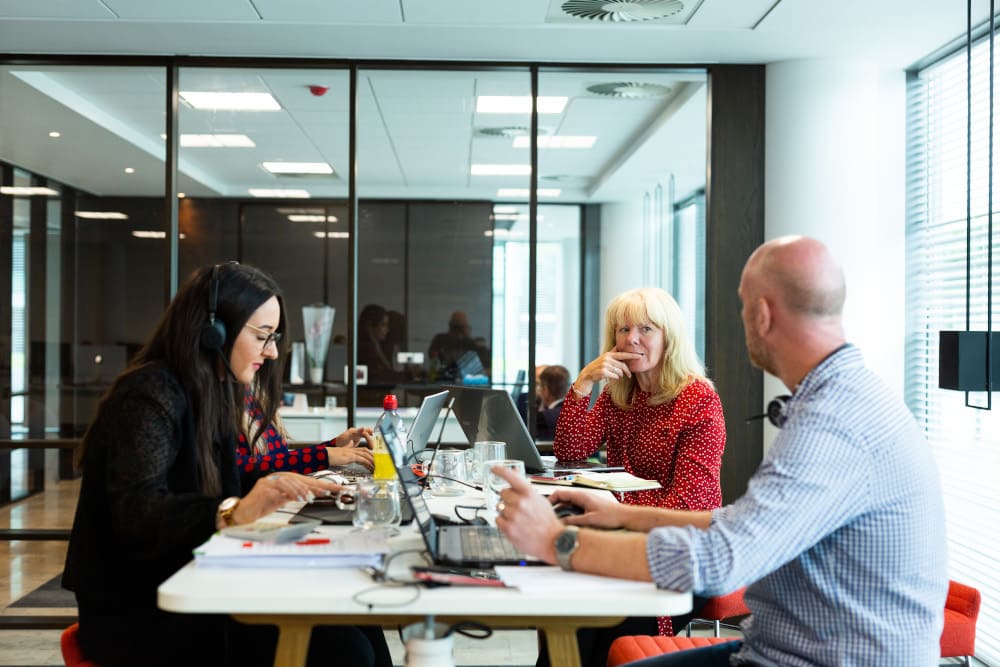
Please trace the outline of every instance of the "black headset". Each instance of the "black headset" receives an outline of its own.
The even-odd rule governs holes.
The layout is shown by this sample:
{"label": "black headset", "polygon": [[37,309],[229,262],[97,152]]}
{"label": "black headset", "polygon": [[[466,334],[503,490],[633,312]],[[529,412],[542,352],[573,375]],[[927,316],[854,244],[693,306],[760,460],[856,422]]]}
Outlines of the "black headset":
{"label": "black headset", "polygon": [[785,411],[786,406],[791,397],[790,395],[779,395],[769,402],[765,413],[748,417],[746,423],[759,419],[767,418],[770,423],[779,429],[782,428],[787,418]]}
{"label": "black headset", "polygon": [[208,288],[208,321],[203,327],[200,334],[200,343],[202,348],[209,351],[221,351],[226,341],[227,335],[225,324],[221,320],[216,318],[216,311],[218,303],[220,265],[216,263],[213,267]]}

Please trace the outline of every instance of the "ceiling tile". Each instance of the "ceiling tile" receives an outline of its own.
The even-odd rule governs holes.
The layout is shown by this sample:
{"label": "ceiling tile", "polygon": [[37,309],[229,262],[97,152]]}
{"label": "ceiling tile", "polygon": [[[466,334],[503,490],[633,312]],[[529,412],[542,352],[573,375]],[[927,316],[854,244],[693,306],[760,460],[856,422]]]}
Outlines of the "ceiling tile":
{"label": "ceiling tile", "polygon": [[121,19],[140,20],[174,20],[179,21],[208,20],[223,21],[227,20],[240,21],[257,21],[259,18],[252,5],[244,0],[213,0],[209,3],[202,0],[171,0],[167,2],[151,2],[147,0],[103,0]]}
{"label": "ceiling tile", "polygon": [[535,25],[543,22],[546,14],[545,3],[535,0],[401,0],[406,23],[412,24],[467,25],[500,24],[507,25]]}
{"label": "ceiling tile", "polygon": [[354,0],[297,0],[293,2],[288,0],[254,0],[254,5],[264,20],[271,22],[303,22],[311,24],[357,24],[361,23],[394,24],[401,23],[402,19],[398,0],[365,0],[361,2]]}
{"label": "ceiling tile", "polygon": [[114,18],[113,13],[98,0],[50,0],[29,2],[13,0],[0,0],[0,16],[5,17],[28,18],[41,18],[90,19],[105,19]]}

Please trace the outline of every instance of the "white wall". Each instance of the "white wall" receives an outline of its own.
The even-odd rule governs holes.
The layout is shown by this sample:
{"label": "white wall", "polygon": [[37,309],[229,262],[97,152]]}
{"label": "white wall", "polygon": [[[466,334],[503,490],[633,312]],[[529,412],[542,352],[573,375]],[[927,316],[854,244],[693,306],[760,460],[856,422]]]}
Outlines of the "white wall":
{"label": "white wall", "polygon": [[[845,323],[848,340],[862,348],[867,364],[897,392],[903,394],[905,254],[905,74],[901,71],[886,71],[861,62],[806,60],[770,64],[766,71],[765,210],[765,239],[788,234],[810,235],[826,243],[844,267],[847,284]],[[770,376],[765,381],[765,401],[788,390]],[[773,430],[765,432],[765,450],[773,437]]]}
{"label": "white wall", "polygon": [[603,345],[603,324],[604,310],[612,298],[627,290],[644,286],[643,277],[643,255],[646,242],[643,230],[642,194],[638,193],[632,200],[602,205],[601,211],[600,296],[601,321],[597,323],[586,323],[585,326],[600,326],[600,344]]}

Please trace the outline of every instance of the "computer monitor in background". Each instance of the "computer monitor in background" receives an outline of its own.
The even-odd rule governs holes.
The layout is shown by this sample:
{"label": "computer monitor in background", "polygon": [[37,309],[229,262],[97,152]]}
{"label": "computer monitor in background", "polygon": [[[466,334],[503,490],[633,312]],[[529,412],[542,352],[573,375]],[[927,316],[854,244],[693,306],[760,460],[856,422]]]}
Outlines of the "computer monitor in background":
{"label": "computer monitor in background", "polygon": [[524,393],[524,386],[526,378],[526,370],[522,369],[517,371],[514,383],[510,393],[515,406],[517,406],[522,394]]}
{"label": "computer monitor in background", "polygon": [[407,433],[407,453],[415,455],[428,446],[440,412],[449,399],[449,392],[445,390],[424,397],[416,415]]}
{"label": "computer monitor in background", "polygon": [[507,458],[524,460],[526,472],[542,472],[545,468],[537,448],[519,414],[507,390],[464,386],[450,386],[449,390],[454,398],[452,408],[470,444],[483,440],[490,440],[506,442]]}

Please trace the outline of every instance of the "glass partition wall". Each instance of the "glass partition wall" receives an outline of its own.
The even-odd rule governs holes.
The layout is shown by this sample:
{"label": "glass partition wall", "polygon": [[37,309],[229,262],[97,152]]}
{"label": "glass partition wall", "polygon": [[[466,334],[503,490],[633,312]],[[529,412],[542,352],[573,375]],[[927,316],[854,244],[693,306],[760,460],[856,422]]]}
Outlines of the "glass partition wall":
{"label": "glass partition wall", "polygon": [[[223,67],[184,63],[176,69],[177,132],[170,132],[167,102],[169,60],[143,66],[7,65],[0,72],[0,229],[10,248],[0,272],[6,325],[0,335],[0,369],[7,392],[0,402],[1,437],[80,437],[102,394],[149,334],[168,300],[172,261],[180,283],[199,266],[233,259],[258,266],[274,275],[286,294],[291,340],[304,341],[303,305],[325,304],[335,311],[322,377],[309,377],[302,357],[286,371],[287,389],[318,407],[331,397],[360,424],[354,409],[379,406],[384,393],[396,392],[404,406],[415,406],[425,394],[454,382],[477,382],[533,395],[533,364],[563,364],[573,376],[599,352],[604,307],[610,297],[633,286],[660,285],[676,294],[696,338],[704,335],[704,215],[707,76],[704,69],[549,69],[526,65],[509,66],[312,63],[298,68],[231,60]],[[18,495],[31,488],[28,456],[14,454],[2,467]],[[177,255],[170,255],[168,195],[177,197]],[[167,148],[177,144],[173,192],[167,193]],[[537,90],[537,136],[532,137],[532,86]]]}

